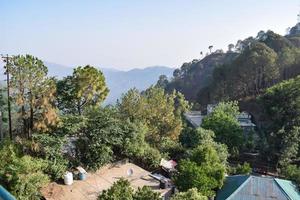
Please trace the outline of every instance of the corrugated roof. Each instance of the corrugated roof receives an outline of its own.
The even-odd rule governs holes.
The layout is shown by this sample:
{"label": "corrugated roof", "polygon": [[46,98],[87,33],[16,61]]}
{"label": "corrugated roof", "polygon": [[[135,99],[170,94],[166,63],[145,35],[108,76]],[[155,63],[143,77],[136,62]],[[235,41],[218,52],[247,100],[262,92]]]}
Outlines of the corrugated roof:
{"label": "corrugated roof", "polygon": [[297,188],[298,187],[291,182],[292,181],[280,179],[275,179],[275,180],[284,191],[289,198],[293,200],[300,200],[300,193]]}
{"label": "corrugated roof", "polygon": [[201,123],[202,125],[202,120],[204,116],[202,116],[200,111],[192,111],[184,114],[185,117],[195,128],[200,127]]}
{"label": "corrugated roof", "polygon": [[249,177],[248,175],[237,175],[235,176],[230,176],[226,177],[226,179],[223,186],[218,192],[216,198],[216,200],[224,200],[226,199],[240,187]]}
{"label": "corrugated roof", "polygon": [[261,199],[268,200],[300,200],[300,195],[295,185],[290,181],[280,179],[276,179],[272,177],[249,176],[243,175],[238,176],[231,176],[227,177],[223,187],[217,192],[216,200],[263,200]]}

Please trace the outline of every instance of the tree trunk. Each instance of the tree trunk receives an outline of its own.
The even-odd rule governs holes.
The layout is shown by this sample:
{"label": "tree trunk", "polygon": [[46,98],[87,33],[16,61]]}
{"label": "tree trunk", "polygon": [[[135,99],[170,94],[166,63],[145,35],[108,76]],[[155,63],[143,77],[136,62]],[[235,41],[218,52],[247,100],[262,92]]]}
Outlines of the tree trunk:
{"label": "tree trunk", "polygon": [[33,126],[34,122],[32,121],[34,121],[33,106],[33,100],[32,93],[30,90],[30,117],[29,124],[29,128],[28,135],[29,133],[29,138],[31,138],[32,134]]}
{"label": "tree trunk", "polygon": [[24,105],[22,105],[21,110],[22,119],[23,123],[23,135],[24,133],[25,137],[28,137],[28,128],[26,127],[28,127],[26,118],[25,117],[26,112],[25,114],[25,109]]}
{"label": "tree trunk", "polygon": [[80,101],[78,101],[77,104],[77,111],[80,116],[81,114],[81,110]]}

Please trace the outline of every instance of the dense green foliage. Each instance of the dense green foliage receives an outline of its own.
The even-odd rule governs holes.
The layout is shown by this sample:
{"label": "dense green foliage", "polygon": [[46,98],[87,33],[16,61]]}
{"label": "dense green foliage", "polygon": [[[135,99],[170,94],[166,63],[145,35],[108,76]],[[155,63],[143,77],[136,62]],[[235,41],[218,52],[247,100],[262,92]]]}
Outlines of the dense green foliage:
{"label": "dense green foliage", "polygon": [[233,152],[235,148],[240,149],[242,148],[243,144],[243,132],[236,117],[237,117],[238,113],[238,109],[239,109],[236,102],[230,102],[226,103],[220,103],[214,108],[213,112],[203,119],[203,122],[201,126],[206,129],[213,130],[216,136],[216,141],[226,144],[231,152]]}
{"label": "dense green foliage", "polygon": [[6,105],[7,99],[5,95],[5,90],[4,85],[3,87],[0,83],[0,110],[1,114],[0,121],[1,126],[0,129],[1,127],[0,133],[4,136],[5,136],[7,131],[6,132],[7,120],[7,107]]}
{"label": "dense green foliage", "polygon": [[158,166],[161,157],[159,151],[150,147],[145,141],[145,136],[147,129],[140,123],[133,123],[128,120],[122,120],[118,114],[117,109],[110,107],[105,108],[91,109],[86,112],[85,116],[88,120],[84,129],[77,142],[77,156],[86,167],[93,169],[97,169],[105,164],[118,158],[129,157],[147,167],[150,168]]}
{"label": "dense green foliage", "polygon": [[296,182],[299,187],[300,187],[300,167],[296,165],[286,165],[284,168],[283,167],[281,172],[282,174],[283,175],[288,179]]}
{"label": "dense green foliage", "polygon": [[172,200],[207,200],[209,199],[205,196],[201,195],[196,188],[191,188],[193,189],[190,189],[185,192],[180,192],[175,195],[170,199]]}
{"label": "dense green foliage", "polygon": [[102,72],[94,67],[88,65],[84,67],[77,67],[74,71],[72,76],[69,76],[57,82],[57,96],[58,106],[63,112],[68,113],[77,114],[81,115],[85,108],[92,106],[99,106],[104,100],[108,94],[109,91],[106,85],[104,76]]}
{"label": "dense green foliage", "polygon": [[51,178],[53,180],[58,180],[62,178],[64,173],[66,172],[69,163],[68,161],[65,157],[63,151],[63,145],[64,145],[66,141],[64,137],[59,136],[55,135],[43,134],[35,134],[37,135],[33,135],[33,140],[36,145],[37,143],[37,149],[36,147],[35,154],[40,158],[44,159],[47,164],[45,171]]}
{"label": "dense green foliage", "polygon": [[133,196],[132,198],[133,193],[133,189],[130,185],[130,183],[128,180],[124,179],[121,179],[116,182],[107,190],[102,191],[102,193],[98,196],[98,200],[133,200]]}
{"label": "dense green foliage", "polygon": [[183,159],[179,162],[178,173],[174,179],[176,185],[180,191],[186,191],[192,188],[197,188],[200,193],[206,196],[214,196],[214,189],[220,188],[223,184],[225,178],[225,174],[227,162],[227,157],[228,155],[226,147],[217,143],[213,140],[214,134],[213,132],[202,129],[198,129],[195,133],[199,135],[202,135],[198,145],[195,148],[191,149],[189,158]]}
{"label": "dense green foliage", "polygon": [[224,53],[219,51],[217,51],[199,60],[195,59],[191,62],[183,64],[180,69],[176,69],[173,73],[173,77],[171,81],[165,80],[165,77],[160,77],[157,84],[158,85],[164,88],[169,92],[172,92],[174,89],[181,92],[188,100],[193,100],[197,98],[198,91],[207,86],[211,83],[212,79],[212,75],[214,68],[218,66],[232,61],[238,54],[233,52],[228,53]]}
{"label": "dense green foliage", "polygon": [[150,187],[146,186],[141,187],[143,188],[138,188],[136,192],[133,195],[133,199],[136,200],[160,200],[163,198],[161,198],[159,193],[155,192],[153,192],[153,191]]}
{"label": "dense green foliage", "polygon": [[19,54],[18,56],[14,56],[10,68],[9,66],[9,71],[11,75],[11,79],[10,81],[12,94],[13,98],[13,102],[16,107],[18,113],[17,117],[18,123],[22,124],[20,128],[22,130],[21,133],[26,135],[28,138],[32,136],[33,131],[47,131],[57,123],[58,119],[57,113],[54,104],[55,97],[54,94],[56,89],[55,84],[53,79],[47,77],[47,68],[42,61],[35,57],[30,55],[23,56]]}
{"label": "dense green foliage", "polygon": [[12,143],[6,141],[1,143],[0,150],[0,184],[7,188],[11,193],[20,199],[29,200],[38,200],[41,196],[39,190],[41,187],[48,183],[49,179],[48,176],[43,173],[47,166],[47,163],[41,159],[31,157],[27,155],[23,155],[18,146]]}
{"label": "dense green foliage", "polygon": [[260,31],[255,38],[249,37],[244,40],[238,40],[235,46],[231,44],[229,50],[225,53],[218,50],[212,53],[200,60],[193,60],[192,62],[183,64],[180,69],[174,70],[173,77],[170,81],[164,79],[164,77],[160,77],[158,83],[169,92],[175,89],[183,93],[188,100],[196,103],[205,104],[212,102],[228,100],[237,100],[248,96],[262,94],[264,89],[274,84],[279,81],[294,77],[300,73],[300,62],[299,57],[300,53],[299,46],[299,35],[292,35],[282,36],[270,31]]}
{"label": "dense green foliage", "polygon": [[266,135],[269,145],[267,151],[269,155],[274,159],[280,161],[283,165],[290,163],[294,160],[297,160],[299,153],[300,137],[300,133],[299,129],[300,125],[300,78],[299,76],[295,78],[278,84],[268,89],[265,94],[260,97],[260,101],[264,108],[265,114],[267,119],[265,127],[266,127]]}
{"label": "dense green foliage", "polygon": [[169,137],[174,140],[176,140],[182,129],[181,114],[189,108],[188,104],[180,93],[173,93],[169,95],[165,93],[163,89],[156,87],[151,87],[142,94],[141,94],[135,89],[130,90],[124,95],[120,101],[117,106],[121,115],[124,120],[128,119],[134,122],[140,122],[146,124],[148,129],[148,132],[146,136],[147,140],[151,144],[158,147],[160,142],[163,137]]}
{"label": "dense green foliage", "polygon": [[252,169],[249,163],[245,162],[241,165],[239,164],[235,167],[231,167],[231,173],[234,174],[241,175],[239,174],[244,174],[249,175],[252,171]]}
{"label": "dense green foliage", "polygon": [[82,158],[82,162],[89,168],[97,169],[107,163],[112,161],[114,151],[121,151],[118,149],[122,148],[124,140],[128,132],[127,130],[134,127],[127,127],[126,125],[130,125],[124,123],[115,117],[115,110],[108,108],[103,109],[99,110],[94,109],[89,111],[87,114],[88,121],[84,133],[81,137],[77,144],[79,152],[79,157]]}
{"label": "dense green foliage", "polygon": [[99,195],[98,200],[160,200],[160,194],[156,192],[153,192],[151,188],[147,187],[138,188],[138,190],[134,192],[133,188],[130,186],[130,182],[127,180],[122,178],[116,182],[107,190],[101,191],[103,192]]}

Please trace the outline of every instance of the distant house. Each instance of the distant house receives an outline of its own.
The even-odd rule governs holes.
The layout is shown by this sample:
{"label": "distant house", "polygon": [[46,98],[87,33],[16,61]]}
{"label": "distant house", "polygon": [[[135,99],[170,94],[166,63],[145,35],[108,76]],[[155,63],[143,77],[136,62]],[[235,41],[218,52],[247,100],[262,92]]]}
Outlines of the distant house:
{"label": "distant house", "polygon": [[[204,117],[205,117],[211,113],[212,113],[217,104],[208,104],[206,110],[206,112],[196,111],[191,111],[184,114],[185,117],[187,121],[192,127],[197,128],[201,126]],[[249,113],[245,112],[241,112],[237,117],[237,119],[239,122],[245,133],[246,132],[253,131],[256,126],[251,120],[251,116]]]}
{"label": "distant house", "polygon": [[300,200],[300,195],[299,191],[296,186],[292,182],[287,180],[279,179],[272,177],[255,176],[251,175],[238,175],[234,176],[228,176],[225,181],[223,186],[217,193],[215,200]]}
{"label": "distant house", "polygon": [[244,131],[248,132],[254,130],[254,128],[257,126],[253,123],[252,123],[251,119],[251,115],[249,113],[245,112],[241,112],[240,115],[239,114],[237,118],[239,122],[241,127],[242,127]]}
{"label": "distant house", "polygon": [[206,116],[204,115],[203,114],[202,116],[201,111],[189,111],[191,112],[184,113],[184,115],[188,123],[195,128],[197,128],[201,126],[203,118]]}

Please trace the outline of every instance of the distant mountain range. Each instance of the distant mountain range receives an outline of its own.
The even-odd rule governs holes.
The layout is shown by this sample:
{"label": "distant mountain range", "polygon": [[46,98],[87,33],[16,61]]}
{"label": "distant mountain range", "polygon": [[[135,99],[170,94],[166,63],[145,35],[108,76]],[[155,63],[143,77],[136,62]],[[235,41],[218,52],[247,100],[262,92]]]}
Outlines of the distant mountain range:
{"label": "distant mountain range", "polygon": [[[135,87],[139,90],[144,90],[153,84],[155,84],[159,76],[163,74],[167,76],[167,77],[171,77],[174,69],[169,67],[161,66],[150,66],[152,67],[147,67],[143,69],[133,69],[128,71],[124,71],[118,70],[111,68],[100,68],[104,74],[106,79],[106,82],[110,90],[109,96],[108,96],[104,104],[114,104],[121,95],[126,92],[130,89]],[[48,68],[48,76],[54,76],[60,79],[67,76],[72,74],[73,68],[67,66],[49,62],[43,62]],[[0,80],[4,80],[5,78],[3,74],[3,68],[4,67],[0,66]]]}

